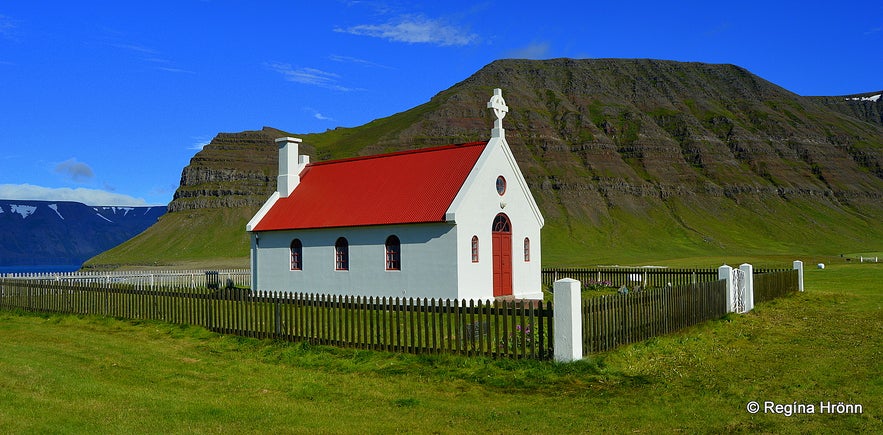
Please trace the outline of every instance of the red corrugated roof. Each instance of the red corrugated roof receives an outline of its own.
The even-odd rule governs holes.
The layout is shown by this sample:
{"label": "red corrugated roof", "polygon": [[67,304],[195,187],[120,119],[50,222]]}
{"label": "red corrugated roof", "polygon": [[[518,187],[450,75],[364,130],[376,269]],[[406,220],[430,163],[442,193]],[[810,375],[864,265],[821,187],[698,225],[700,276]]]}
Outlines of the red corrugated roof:
{"label": "red corrugated roof", "polygon": [[253,231],[263,231],[410,223],[443,222],[445,214],[486,145],[486,141],[378,155],[307,164],[301,175],[300,183],[288,198],[280,198],[255,227]]}

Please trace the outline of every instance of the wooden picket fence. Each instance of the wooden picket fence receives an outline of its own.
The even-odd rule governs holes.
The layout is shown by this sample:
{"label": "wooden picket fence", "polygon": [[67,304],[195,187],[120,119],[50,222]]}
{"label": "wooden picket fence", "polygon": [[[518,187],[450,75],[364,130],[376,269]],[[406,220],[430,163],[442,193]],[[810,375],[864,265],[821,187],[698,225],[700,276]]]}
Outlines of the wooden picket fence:
{"label": "wooden picket fence", "polygon": [[789,293],[799,291],[799,275],[797,270],[783,270],[754,274],[754,303],[765,302],[777,298],[782,297]]}
{"label": "wooden picket fence", "polygon": [[[129,319],[143,319],[202,326],[216,332],[257,338],[308,342],[318,344],[408,353],[447,353],[512,358],[550,359],[553,354],[553,308],[550,302],[526,301],[470,301],[406,298],[341,296],[282,292],[254,292],[246,288],[215,285],[210,277],[202,287],[149,285],[144,282],[109,282],[105,280],[71,280],[0,278],[0,309],[16,309],[39,312],[97,315]],[[620,345],[640,341],[723,316],[727,313],[726,300],[726,281],[709,279],[705,271],[689,274],[679,271],[668,277],[683,276],[685,283],[584,299],[582,303],[583,354],[605,351]],[[755,302],[767,301],[798,290],[798,276],[795,270],[764,270],[754,275]]]}
{"label": "wooden picket fence", "polygon": [[[658,267],[573,267],[567,268],[558,267],[554,268],[543,268],[542,273],[542,283],[549,288],[555,281],[562,278],[569,278],[581,281],[583,285],[601,284],[611,287],[617,287],[626,286],[630,288],[637,286],[643,289],[689,285],[718,280],[718,269],[698,268],[689,269]],[[756,275],[778,272],[792,272],[792,269],[780,269],[754,268],[752,272]]]}
{"label": "wooden picket fence", "polygon": [[623,294],[608,295],[584,300],[582,306],[583,328],[583,353],[588,354],[608,350],[621,345],[645,340],[652,337],[665,334],[706,321],[722,317],[727,313],[726,298],[726,281],[720,280],[686,285],[658,288]]}
{"label": "wooden picket fence", "polygon": [[88,282],[65,282],[0,279],[0,309],[18,309],[36,312],[66,313],[164,321],[172,323],[198,325],[220,333],[251,337],[410,353],[449,353],[498,357],[548,359],[552,354],[552,304],[531,301],[472,301],[407,298],[361,297],[272,292],[256,292],[236,288],[200,291],[141,288],[137,286]]}
{"label": "wooden picket fence", "polygon": [[718,280],[717,269],[693,269],[659,268],[600,267],[590,268],[575,268],[545,268],[542,272],[542,280],[544,285],[551,286],[554,281],[563,278],[569,278],[581,281],[583,285],[596,284],[602,284],[612,287],[626,286],[631,287],[638,285],[644,288],[651,288],[669,286],[677,286]]}

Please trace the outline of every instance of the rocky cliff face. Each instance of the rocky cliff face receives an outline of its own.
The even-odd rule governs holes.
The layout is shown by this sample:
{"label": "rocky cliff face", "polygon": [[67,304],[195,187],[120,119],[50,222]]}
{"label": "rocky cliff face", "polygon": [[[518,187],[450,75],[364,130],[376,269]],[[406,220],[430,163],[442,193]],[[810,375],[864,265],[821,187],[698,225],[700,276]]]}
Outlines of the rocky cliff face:
{"label": "rocky cliff face", "polygon": [[[383,133],[355,148],[351,144],[361,142],[359,130],[370,126],[304,136],[304,149],[314,160],[486,139],[492,121],[483,103],[494,87],[501,87],[512,110],[504,120],[508,139],[531,185],[539,190],[574,191],[593,194],[602,205],[610,202],[610,194],[663,198],[687,195],[732,196],[748,192],[765,195],[826,197],[834,201],[879,200],[883,189],[883,126],[862,121],[874,118],[881,100],[801,97],[766,81],[737,66],[650,60],[581,60],[561,59],[545,61],[507,60],[494,62],[459,84],[437,95],[427,104],[380,121]],[[197,208],[259,207],[275,188],[277,153],[273,139],[290,134],[267,127],[259,131],[222,133],[194,157],[182,173],[181,184],[169,208],[170,212]],[[832,101],[843,102],[840,112],[827,109]]]}
{"label": "rocky cliff face", "polygon": [[180,184],[169,207],[169,212],[177,212],[187,210],[213,208],[253,208],[260,207],[270,194],[275,190],[278,167],[278,152],[273,139],[290,134],[265,126],[262,130],[236,133],[220,133],[214,139],[192,158],[189,165],[183,169]]}
{"label": "rocky cliff face", "polygon": [[839,112],[876,124],[883,126],[883,90],[878,92],[832,97],[808,97],[811,99]]}
{"label": "rocky cliff face", "polygon": [[[837,221],[852,228],[843,243],[860,243],[870,227],[873,237],[883,237],[879,227],[871,224],[883,218],[883,125],[878,121],[882,103],[867,94],[853,99],[798,96],[737,66],[638,59],[499,60],[413,109],[354,128],[338,128],[321,134],[292,135],[303,138],[302,152],[310,155],[313,161],[488,139],[493,122],[485,103],[498,86],[511,110],[504,121],[508,141],[547,220],[549,234],[569,234],[561,239],[579,242],[584,237],[602,237],[606,247],[619,242],[631,233],[620,222],[627,218],[634,225],[655,225],[699,250],[704,242],[723,247],[721,229],[710,223],[719,218],[729,223],[765,227],[768,239],[774,239],[792,223],[802,229],[824,226],[835,239]],[[192,159],[184,173],[169,212],[210,208],[241,208],[255,211],[275,189],[278,153],[273,139],[291,134],[267,127],[259,131],[220,134]],[[752,243],[732,234],[729,243]],[[242,232],[242,227],[222,230]]]}
{"label": "rocky cliff face", "polygon": [[486,138],[491,119],[482,102],[488,99],[492,87],[501,87],[511,111],[504,121],[508,139],[531,186],[550,210],[563,207],[568,214],[596,219],[612,207],[632,207],[648,198],[663,200],[674,197],[720,197],[734,199],[743,194],[788,198],[805,197],[837,205],[864,204],[880,201],[883,190],[883,128],[827,108],[816,99],[797,96],[736,66],[649,60],[581,60],[559,59],[546,61],[508,60],[493,62],[468,79],[437,95],[427,104],[413,110],[420,115],[414,121],[393,129],[362,151],[367,153]]}

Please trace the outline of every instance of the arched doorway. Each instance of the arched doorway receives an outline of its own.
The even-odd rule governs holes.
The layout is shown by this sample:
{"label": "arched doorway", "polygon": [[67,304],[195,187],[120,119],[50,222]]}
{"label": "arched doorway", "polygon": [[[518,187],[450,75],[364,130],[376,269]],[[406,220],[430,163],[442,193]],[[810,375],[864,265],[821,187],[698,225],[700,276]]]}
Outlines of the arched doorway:
{"label": "arched doorway", "polygon": [[510,219],[505,214],[501,213],[495,217],[492,227],[492,252],[493,270],[493,293],[494,297],[512,295],[512,243],[511,239],[512,235]]}

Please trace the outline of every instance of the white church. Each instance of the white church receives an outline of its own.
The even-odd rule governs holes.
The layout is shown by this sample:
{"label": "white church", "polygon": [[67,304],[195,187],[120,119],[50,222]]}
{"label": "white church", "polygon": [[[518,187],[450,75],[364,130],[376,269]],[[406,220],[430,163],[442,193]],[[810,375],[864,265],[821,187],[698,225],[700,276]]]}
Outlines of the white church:
{"label": "white church", "polygon": [[497,117],[489,141],[442,146],[378,155],[310,163],[308,156],[298,155],[299,138],[279,138],[279,173],[276,190],[246,226],[251,242],[252,287],[257,290],[348,295],[488,300],[497,297],[541,299],[541,229],[545,222],[506,140],[502,122],[508,109],[498,88],[487,105]]}

